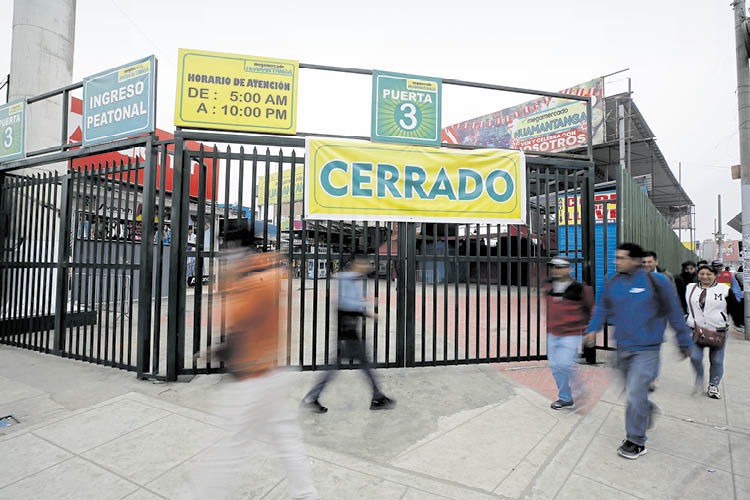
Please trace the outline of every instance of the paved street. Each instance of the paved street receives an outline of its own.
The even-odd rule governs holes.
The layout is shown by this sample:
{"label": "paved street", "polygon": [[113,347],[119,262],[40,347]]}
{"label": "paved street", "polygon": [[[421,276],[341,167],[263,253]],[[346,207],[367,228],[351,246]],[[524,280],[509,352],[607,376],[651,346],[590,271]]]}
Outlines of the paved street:
{"label": "paved street", "polygon": [[[750,499],[750,344],[733,337],[728,346],[721,401],[690,395],[692,376],[688,362],[677,362],[673,346],[664,348],[662,376],[654,399],[664,411],[648,441],[649,453],[635,462],[620,458],[615,451],[624,435],[624,402],[621,386],[606,364],[581,369],[590,389],[588,397],[574,412],[549,410],[555,387],[544,362],[431,368],[378,370],[387,392],[400,402],[391,412],[369,412],[367,389],[359,372],[344,372],[322,399],[331,411],[325,415],[302,414],[300,418],[319,493],[323,499],[604,499]],[[183,498],[186,477],[195,470],[205,449],[221,435],[224,422],[212,413],[211,400],[221,376],[200,376],[187,383],[166,384],[136,381],[134,374],[3,346],[0,350],[0,416],[13,415],[21,423],[0,429],[0,499],[133,499]],[[263,443],[251,450],[241,498],[285,499],[283,474]],[[316,373],[290,373],[290,404],[295,404],[311,383]]]}

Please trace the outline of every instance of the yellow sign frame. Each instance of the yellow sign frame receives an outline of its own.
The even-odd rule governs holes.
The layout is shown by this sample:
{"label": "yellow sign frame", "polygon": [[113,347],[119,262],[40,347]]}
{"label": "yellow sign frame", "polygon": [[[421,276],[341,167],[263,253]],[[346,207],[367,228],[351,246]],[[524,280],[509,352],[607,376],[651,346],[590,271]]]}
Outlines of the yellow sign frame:
{"label": "yellow sign frame", "polygon": [[360,141],[344,139],[307,137],[306,141],[305,170],[305,219],[338,220],[526,224],[526,173],[524,152],[495,149],[465,150]]}
{"label": "yellow sign frame", "polygon": [[180,48],[178,52],[178,67],[174,122],[175,126],[221,130],[285,134],[296,135],[297,94],[299,70],[298,61],[186,49]]}

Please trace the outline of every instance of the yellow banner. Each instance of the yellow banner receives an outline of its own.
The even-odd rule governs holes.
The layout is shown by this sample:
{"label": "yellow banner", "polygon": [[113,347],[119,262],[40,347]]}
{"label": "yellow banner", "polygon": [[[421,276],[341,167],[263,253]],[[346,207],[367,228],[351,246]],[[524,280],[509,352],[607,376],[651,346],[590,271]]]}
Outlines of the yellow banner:
{"label": "yellow banner", "polygon": [[298,61],[272,59],[249,56],[183,49],[179,49],[175,115],[175,125],[184,127],[296,134],[296,124],[298,72]]}
{"label": "yellow banner", "polygon": [[[295,169],[294,197],[295,203],[303,201],[304,189],[304,172],[301,166]],[[282,181],[282,196],[281,203],[289,203],[291,199],[291,170],[288,169],[283,172]],[[278,175],[274,173],[269,176],[270,180],[269,187],[269,204],[274,204],[278,202]],[[266,188],[265,176],[259,176],[257,188],[257,201],[258,205],[263,205],[265,201],[265,186]]]}
{"label": "yellow banner", "polygon": [[322,138],[306,138],[305,217],[309,219],[327,219],[390,221],[513,223],[526,224],[525,160],[523,152],[491,149],[477,150],[460,150]]}

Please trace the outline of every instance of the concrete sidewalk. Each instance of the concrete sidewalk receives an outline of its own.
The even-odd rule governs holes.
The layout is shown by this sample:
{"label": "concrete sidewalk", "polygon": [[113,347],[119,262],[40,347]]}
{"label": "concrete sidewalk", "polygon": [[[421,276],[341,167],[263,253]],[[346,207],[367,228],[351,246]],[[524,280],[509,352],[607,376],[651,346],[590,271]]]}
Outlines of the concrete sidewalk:
{"label": "concrete sidewalk", "polygon": [[[359,372],[343,372],[321,399],[331,410],[325,415],[299,415],[317,487],[322,499],[660,499],[750,499],[750,344],[733,337],[727,349],[721,401],[690,395],[693,378],[688,361],[678,362],[673,346],[665,346],[659,387],[653,397],[664,412],[649,435],[648,454],[633,462],[615,454],[624,434],[624,399],[622,388],[605,365],[583,368],[591,388],[589,404],[574,411],[554,411],[549,408],[552,381],[545,364],[517,364],[378,370],[385,391],[399,401],[396,410],[385,412],[369,412],[367,388]],[[0,499],[135,499],[181,498],[186,479],[206,448],[220,436],[224,422],[212,413],[211,399],[220,376],[201,376],[188,383],[165,384],[137,381],[132,373],[0,346],[0,417],[13,414],[21,423],[0,429]],[[286,499],[283,474],[263,443],[251,452],[240,498]],[[296,402],[311,384],[316,373],[292,373],[290,397]]]}

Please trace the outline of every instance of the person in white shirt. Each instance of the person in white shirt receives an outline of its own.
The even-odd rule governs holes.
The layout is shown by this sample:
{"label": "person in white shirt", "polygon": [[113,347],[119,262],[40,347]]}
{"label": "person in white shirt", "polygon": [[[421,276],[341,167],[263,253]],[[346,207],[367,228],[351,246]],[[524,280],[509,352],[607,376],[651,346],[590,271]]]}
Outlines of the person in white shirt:
{"label": "person in white shirt", "polygon": [[[728,320],[728,302],[735,300],[728,285],[716,282],[716,275],[714,269],[707,265],[701,265],[698,270],[698,282],[687,286],[685,294],[688,307],[687,325],[692,328],[698,326],[718,332],[724,332],[725,336],[729,325]],[[723,374],[723,361],[726,344],[726,338],[721,348],[709,347],[710,372],[707,394],[709,398],[720,399],[721,395],[718,387]],[[704,383],[704,374],[703,359],[705,347],[694,343],[690,356],[696,372],[695,392],[700,391]]]}

